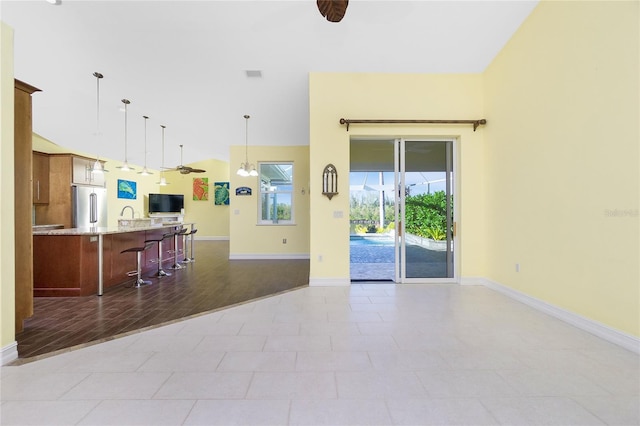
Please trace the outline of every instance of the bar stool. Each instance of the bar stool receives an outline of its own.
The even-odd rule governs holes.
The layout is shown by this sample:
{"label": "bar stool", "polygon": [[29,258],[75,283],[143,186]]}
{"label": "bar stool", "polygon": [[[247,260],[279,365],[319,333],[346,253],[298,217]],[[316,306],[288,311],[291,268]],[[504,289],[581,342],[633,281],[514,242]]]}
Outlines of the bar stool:
{"label": "bar stool", "polygon": [[130,252],[135,252],[137,255],[137,271],[132,271],[127,273],[127,276],[136,276],[137,278],[133,287],[138,288],[143,286],[152,284],[151,281],[142,279],[142,266],[141,259],[142,253],[150,248],[154,243],[147,243],[142,247],[135,247],[131,248],[121,251],[121,255],[122,254]]}
{"label": "bar stool", "polygon": [[178,246],[178,237],[182,236],[186,233],[188,232],[187,228],[180,228],[182,229],[178,230],[172,234],[174,237],[174,251],[173,249],[174,257],[174,263],[171,267],[171,269],[177,270],[182,268],[183,270],[184,266],[180,265],[178,258],[179,251]]}
{"label": "bar stool", "polygon": [[[183,258],[182,263],[188,263],[195,262],[195,259],[193,250],[193,246],[194,234],[197,233],[197,229],[193,229],[189,232],[184,234],[183,237],[183,246],[185,249],[184,251],[185,255],[184,260]],[[186,242],[187,237],[191,238],[190,239],[190,246],[189,253],[191,257],[187,257]]]}
{"label": "bar stool", "polygon": [[163,251],[162,246],[164,238],[165,239],[173,236],[173,234],[169,233],[159,238],[151,239],[145,241],[145,243],[154,243],[154,242],[158,244],[158,256],[157,260],[158,264],[158,270],[155,276],[161,278],[166,276],[170,276],[173,274],[165,272],[162,267],[163,261]]}

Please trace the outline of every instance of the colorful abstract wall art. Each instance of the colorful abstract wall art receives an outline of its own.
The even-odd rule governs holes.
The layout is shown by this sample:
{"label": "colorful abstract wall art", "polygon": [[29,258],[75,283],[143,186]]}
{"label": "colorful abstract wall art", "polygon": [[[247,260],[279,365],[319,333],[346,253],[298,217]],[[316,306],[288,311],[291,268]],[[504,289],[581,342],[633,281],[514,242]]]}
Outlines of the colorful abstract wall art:
{"label": "colorful abstract wall art", "polygon": [[204,201],[209,199],[209,189],[208,178],[193,178],[193,200],[198,201]]}

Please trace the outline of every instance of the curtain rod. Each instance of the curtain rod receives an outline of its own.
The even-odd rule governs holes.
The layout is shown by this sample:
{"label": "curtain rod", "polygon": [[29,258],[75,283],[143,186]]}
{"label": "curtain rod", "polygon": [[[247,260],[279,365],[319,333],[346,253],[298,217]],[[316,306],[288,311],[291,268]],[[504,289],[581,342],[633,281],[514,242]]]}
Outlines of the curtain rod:
{"label": "curtain rod", "polygon": [[340,124],[346,124],[346,130],[349,131],[350,124],[363,124],[367,123],[380,124],[409,124],[413,123],[428,124],[473,124],[474,133],[479,125],[486,125],[486,119],[472,120],[413,120],[391,119],[350,119],[340,118]]}

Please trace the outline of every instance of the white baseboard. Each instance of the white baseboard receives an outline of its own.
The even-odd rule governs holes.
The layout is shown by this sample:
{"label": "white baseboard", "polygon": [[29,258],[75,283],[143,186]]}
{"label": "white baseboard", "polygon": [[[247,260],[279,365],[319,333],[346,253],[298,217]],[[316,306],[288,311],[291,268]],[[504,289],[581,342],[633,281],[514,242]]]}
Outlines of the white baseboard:
{"label": "white baseboard", "polygon": [[5,366],[12,362],[18,358],[17,341],[15,341],[10,344],[0,349],[1,357],[0,365]]}
{"label": "white baseboard", "polygon": [[229,260],[309,260],[310,257],[309,254],[229,254]]}
{"label": "white baseboard", "polygon": [[606,325],[535,298],[519,291],[493,281],[482,278],[481,280],[485,286],[547,314],[559,319],[601,338],[640,355],[640,339],[636,337],[610,327]]}
{"label": "white baseboard", "polygon": [[229,236],[195,236],[194,234],[194,238],[197,242],[197,240],[219,241],[227,241],[229,240]]}
{"label": "white baseboard", "polygon": [[485,285],[486,279],[485,279],[481,277],[461,277],[460,280],[459,284],[462,285]]}
{"label": "white baseboard", "polygon": [[351,282],[350,278],[310,278],[309,282],[309,286],[350,286]]}

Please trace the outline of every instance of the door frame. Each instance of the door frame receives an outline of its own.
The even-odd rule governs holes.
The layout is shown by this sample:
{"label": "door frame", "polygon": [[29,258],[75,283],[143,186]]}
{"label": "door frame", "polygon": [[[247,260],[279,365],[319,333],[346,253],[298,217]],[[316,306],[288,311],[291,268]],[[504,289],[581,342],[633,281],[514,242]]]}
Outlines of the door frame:
{"label": "door frame", "polygon": [[[394,138],[394,185],[395,223],[401,225],[396,229],[395,248],[395,265],[394,282],[399,284],[426,283],[459,283],[459,240],[456,227],[459,222],[459,188],[457,184],[458,180],[458,160],[457,149],[458,137],[437,137],[431,136],[427,137]],[[404,203],[400,203],[400,192],[405,188],[404,172],[400,170],[405,168],[405,160],[403,150],[405,142],[451,142],[451,179],[450,188],[453,194],[453,235],[451,241],[453,245],[453,257],[452,262],[453,276],[436,278],[406,278],[406,263],[401,262],[401,258],[406,260],[406,246],[399,248],[399,243],[398,233],[405,234],[405,221],[399,217],[399,210],[404,211]]]}

